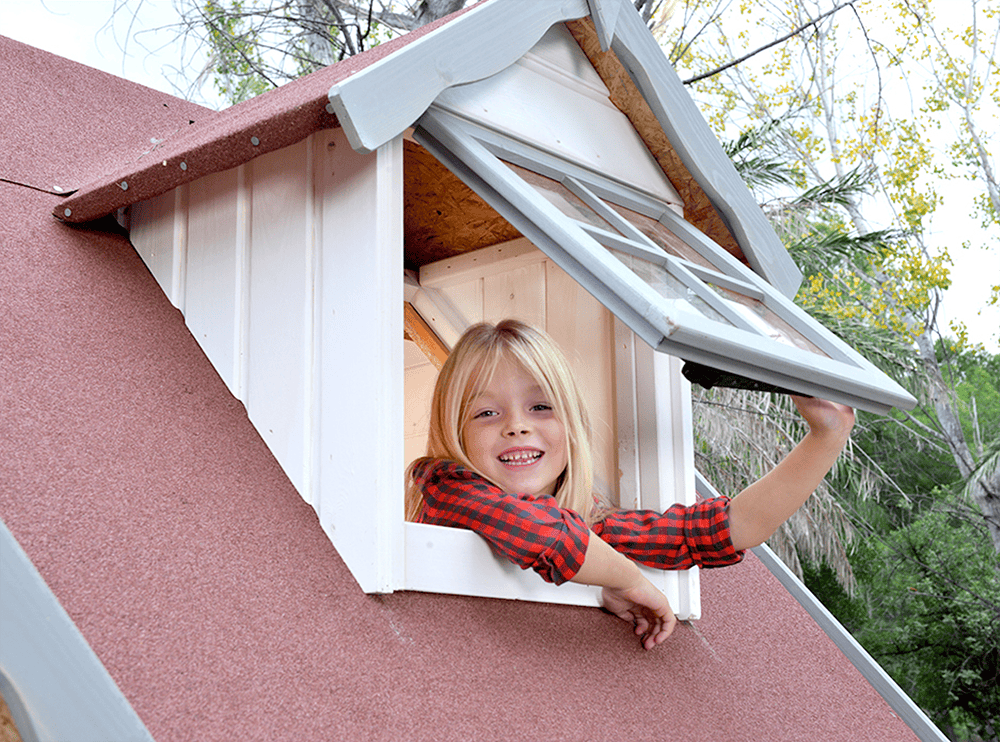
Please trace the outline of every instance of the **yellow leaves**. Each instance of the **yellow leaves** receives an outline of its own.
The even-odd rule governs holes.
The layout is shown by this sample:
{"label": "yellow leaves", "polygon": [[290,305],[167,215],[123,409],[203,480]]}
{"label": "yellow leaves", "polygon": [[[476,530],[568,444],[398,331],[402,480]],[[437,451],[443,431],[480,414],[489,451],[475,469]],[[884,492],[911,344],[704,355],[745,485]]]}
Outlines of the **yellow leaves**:
{"label": "yellow leaves", "polygon": [[812,274],[803,283],[796,301],[808,309],[816,309],[827,315],[841,319],[862,321],[877,329],[886,329],[913,340],[923,328],[913,323],[913,317],[923,315],[929,306],[933,292],[947,288],[951,284],[950,272],[951,258],[946,251],[930,258],[917,249],[904,245],[886,246],[872,260],[865,275],[847,267],[839,269],[828,275]]}

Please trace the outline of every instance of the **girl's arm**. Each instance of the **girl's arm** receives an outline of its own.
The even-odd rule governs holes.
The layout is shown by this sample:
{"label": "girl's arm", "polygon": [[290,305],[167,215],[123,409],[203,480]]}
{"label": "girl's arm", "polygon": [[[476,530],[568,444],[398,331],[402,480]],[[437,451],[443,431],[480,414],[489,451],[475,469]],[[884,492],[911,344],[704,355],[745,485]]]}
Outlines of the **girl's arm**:
{"label": "girl's arm", "polygon": [[849,407],[819,399],[793,396],[796,405],[811,429],[803,439],[773,470],[738,494],[729,504],[729,519],[732,542],[736,549],[751,548],[762,543],[805,502],[831,468],[846,444],[854,422],[854,411]]}
{"label": "girl's arm", "polygon": [[634,623],[636,635],[640,636],[645,649],[651,649],[668,638],[676,626],[677,620],[666,598],[641,572],[636,564],[615,550],[595,534],[591,532],[583,564],[570,581],[603,587],[602,602],[606,609],[626,621]]}

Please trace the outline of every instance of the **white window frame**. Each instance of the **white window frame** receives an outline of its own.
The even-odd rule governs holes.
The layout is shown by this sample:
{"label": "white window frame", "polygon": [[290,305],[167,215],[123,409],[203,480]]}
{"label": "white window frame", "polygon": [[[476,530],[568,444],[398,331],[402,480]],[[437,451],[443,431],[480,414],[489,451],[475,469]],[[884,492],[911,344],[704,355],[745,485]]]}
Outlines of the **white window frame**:
{"label": "white window frame", "polygon": [[[916,402],[905,390],[771,286],[657,198],[433,107],[421,117],[413,136],[653,348],[688,360],[809,395],[820,396],[883,414],[893,407],[911,408]],[[728,281],[731,287],[749,291],[826,355],[822,355],[773,340],[706,286],[706,270],[667,255],[622,218],[614,222],[627,236],[619,237],[566,216],[505,165],[501,159],[561,182],[608,220],[617,216],[602,203],[607,200],[654,218],[719,268],[724,276],[712,275],[712,281]],[[685,299],[667,299],[641,280],[606,249],[609,245],[645,258],[655,258],[722,315],[725,321],[712,320]]]}

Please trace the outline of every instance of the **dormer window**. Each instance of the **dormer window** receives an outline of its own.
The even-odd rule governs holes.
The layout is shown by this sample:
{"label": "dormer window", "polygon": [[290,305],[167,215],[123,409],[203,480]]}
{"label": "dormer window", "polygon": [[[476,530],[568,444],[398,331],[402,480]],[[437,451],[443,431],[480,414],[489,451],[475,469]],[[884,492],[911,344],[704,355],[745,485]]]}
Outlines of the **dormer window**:
{"label": "dormer window", "polygon": [[[705,231],[686,220],[684,200],[565,26],[556,22],[529,52],[499,72],[443,90],[430,106],[368,152],[357,141],[357,110],[380,109],[372,129],[384,131],[409,107],[366,95],[366,78],[384,84],[422,74],[392,56],[341,82],[332,104],[344,128],[314,131],[307,139],[135,205],[130,216],[132,241],[302,496],[366,592],[417,590],[595,605],[598,590],[575,584],[550,585],[494,556],[484,541],[470,531],[404,522],[404,468],[421,450],[421,422],[437,362],[467,325],[514,316],[547,330],[562,346],[586,392],[595,422],[596,487],[623,507],[661,509],[695,499],[690,400],[681,359],[876,411],[911,401],[901,389],[790,303],[797,275],[738,180],[725,181],[730,197]],[[697,572],[648,572],[683,619],[700,614]],[[429,34],[413,46],[416,60],[449,57],[453,36]],[[535,34],[556,5],[538,4],[529,25],[508,34]],[[665,106],[654,78],[643,90],[655,112]],[[465,16],[483,23],[498,6],[486,2]],[[740,229],[746,249],[721,233],[727,221]],[[635,20],[618,22],[625,35],[649,33]],[[649,66],[667,64],[660,54],[648,54]]]}

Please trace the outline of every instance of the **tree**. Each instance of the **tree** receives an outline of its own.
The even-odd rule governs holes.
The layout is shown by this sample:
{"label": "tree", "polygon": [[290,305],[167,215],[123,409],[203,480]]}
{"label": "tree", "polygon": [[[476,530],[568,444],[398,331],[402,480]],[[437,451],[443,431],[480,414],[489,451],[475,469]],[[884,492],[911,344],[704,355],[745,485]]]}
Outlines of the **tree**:
{"label": "tree", "polygon": [[[210,80],[225,101],[234,104],[363,51],[395,36],[413,30],[472,4],[472,0],[175,0],[181,18],[175,29],[186,44],[187,57],[180,70],[182,79],[191,81],[185,93],[190,98]],[[666,0],[634,0],[634,5],[648,22],[663,9]],[[200,68],[192,74],[191,65],[200,63]],[[127,8],[130,0],[123,0],[122,9]]]}
{"label": "tree", "polygon": [[[990,57],[1000,32],[997,2],[973,2],[967,28],[944,34],[928,10],[935,0],[891,5],[891,21],[902,26],[896,43],[879,43],[867,29],[886,6],[858,1],[837,5],[838,14],[824,0],[785,0],[776,4],[742,0],[737,17],[731,4],[693,0],[684,4],[684,24],[672,30],[659,26],[674,62],[700,80],[691,86],[712,113],[709,119],[720,133],[781,122],[764,142],[764,156],[790,164],[800,188],[809,189],[834,181],[843,183],[862,173],[875,185],[876,201],[847,191],[838,207],[842,217],[828,219],[830,234],[864,239],[874,234],[888,236],[863,260],[828,261],[823,270],[809,274],[801,299],[807,307],[843,321],[859,320],[869,327],[889,330],[903,344],[915,343],[922,368],[909,378],[929,415],[909,414],[902,421],[915,432],[946,447],[964,481],[970,478],[984,452],[965,433],[962,404],[948,380],[947,357],[937,358],[934,344],[952,330],[962,337],[963,327],[943,328],[937,323],[941,293],[949,284],[947,248],[934,248],[927,238],[941,197],[937,183],[957,175],[952,165],[957,161],[966,177],[972,165],[991,195],[993,169],[977,107],[996,64]],[[925,57],[938,64],[924,91],[909,91],[919,104],[911,117],[890,115],[884,86],[870,91],[865,82],[921,62]],[[982,470],[970,489],[996,550],[1000,553],[1000,476]],[[963,135],[946,148],[946,161],[932,148],[927,111],[942,111],[948,101],[957,101]],[[736,46],[764,47],[761,37],[788,40],[734,67],[728,61],[745,56]],[[778,201],[764,205],[787,240],[795,241],[797,225],[783,220]],[[946,54],[946,38],[978,55],[960,68],[957,54]],[[923,36],[923,47],[909,38],[915,32]],[[859,68],[858,59],[868,59],[868,68]],[[886,225],[877,231],[873,225],[877,220]]]}

